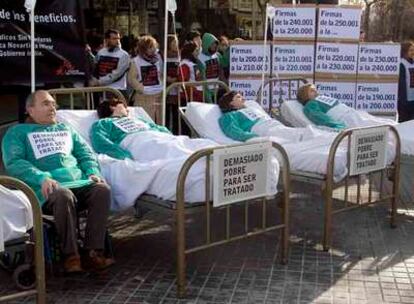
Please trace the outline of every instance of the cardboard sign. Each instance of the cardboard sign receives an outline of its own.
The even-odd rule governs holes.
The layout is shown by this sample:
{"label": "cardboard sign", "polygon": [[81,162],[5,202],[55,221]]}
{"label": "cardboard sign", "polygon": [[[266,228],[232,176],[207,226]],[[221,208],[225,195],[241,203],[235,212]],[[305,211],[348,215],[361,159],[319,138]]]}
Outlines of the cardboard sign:
{"label": "cardboard sign", "polygon": [[332,39],[339,40],[337,39],[352,40],[359,41],[360,31],[360,23],[362,10],[361,7],[346,8],[342,7],[319,7],[318,39]]}
{"label": "cardboard sign", "polygon": [[230,72],[232,75],[236,74],[247,75],[245,74],[254,75],[262,75],[263,71],[267,76],[270,72],[270,46],[268,45],[263,49],[263,44],[235,44],[230,46]]}
{"label": "cardboard sign", "polygon": [[239,146],[215,150],[213,156],[214,179],[213,206],[217,207],[237,202],[260,197],[269,195],[270,181],[267,174],[270,157],[271,142]]}
{"label": "cardboard sign", "polygon": [[382,128],[355,130],[351,136],[350,174],[351,176],[383,169],[386,165],[387,142],[388,128],[383,126]]}
{"label": "cardboard sign", "polygon": [[315,85],[320,95],[326,95],[336,99],[348,106],[354,108],[355,104],[355,82],[340,82],[324,81],[316,80]]}
{"label": "cardboard sign", "polygon": [[240,110],[239,110],[245,117],[251,121],[255,121],[259,119],[266,120],[272,119],[269,116],[258,109],[254,108],[244,108]]}
{"label": "cardboard sign", "polygon": [[315,36],[315,30],[316,18],[315,7],[275,7],[275,13],[274,17],[272,21],[273,25],[273,35],[274,39],[285,40],[288,38],[293,39],[310,40],[314,40]]}
{"label": "cardboard sign", "polygon": [[122,117],[124,118],[117,119],[113,121],[114,125],[126,133],[132,133],[142,131],[146,131],[150,129],[149,125],[143,121],[137,120],[132,119],[127,117]]}
{"label": "cardboard sign", "polygon": [[[238,92],[247,100],[256,100],[258,91],[262,84],[262,80],[259,78],[254,79],[244,78],[232,78],[228,80],[230,89]],[[263,98],[261,104],[263,108],[268,108],[269,102],[269,90],[268,88],[263,91]]]}
{"label": "cardboard sign", "polygon": [[359,48],[359,57],[358,74],[372,77],[376,75],[392,75],[398,77],[399,73],[400,61],[400,44],[361,44]]}
{"label": "cardboard sign", "polygon": [[278,74],[299,75],[307,74],[311,75],[314,71],[314,44],[277,44],[273,46],[273,61],[272,70],[274,74]]}
{"label": "cardboard sign", "polygon": [[366,111],[372,113],[397,112],[398,88],[398,83],[357,83],[356,88],[356,109]]}
{"label": "cardboard sign", "polygon": [[38,159],[51,155],[60,153],[65,154],[70,154],[72,150],[73,144],[71,135],[69,131],[56,131],[54,132],[33,132],[28,134],[29,141],[31,145],[35,158]]}
{"label": "cardboard sign", "polygon": [[316,46],[316,63],[315,72],[318,73],[345,74],[356,74],[357,68],[358,44],[350,44],[330,43],[326,43],[318,42]]}

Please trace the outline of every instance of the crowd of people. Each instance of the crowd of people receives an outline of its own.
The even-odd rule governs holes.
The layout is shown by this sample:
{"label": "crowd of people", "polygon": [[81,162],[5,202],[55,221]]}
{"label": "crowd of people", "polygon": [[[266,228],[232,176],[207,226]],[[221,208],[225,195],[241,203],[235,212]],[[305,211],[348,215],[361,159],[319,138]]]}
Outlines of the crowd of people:
{"label": "crowd of people", "polygon": [[[103,43],[99,43],[99,39],[92,39],[93,44],[86,48],[89,65],[90,78],[88,82],[88,86],[108,86],[120,90],[124,95],[129,104],[143,107],[153,120],[157,123],[161,123],[161,104],[163,85],[163,57],[157,40],[152,35],[143,35],[136,39],[132,37],[126,43],[129,49],[123,49],[120,33],[116,30],[110,28],[105,34]],[[180,39],[175,35],[168,35],[166,63],[167,67],[167,86],[176,82],[190,82],[206,80],[220,80],[227,83],[229,75],[229,39],[223,35],[217,38],[211,33],[202,34],[197,31],[191,31]],[[187,87],[179,94],[177,89],[170,90],[167,99],[167,124],[172,130],[176,135],[178,131],[177,121],[178,117],[178,98],[183,103],[189,100],[196,101],[211,100],[212,95],[209,88],[196,87]]]}

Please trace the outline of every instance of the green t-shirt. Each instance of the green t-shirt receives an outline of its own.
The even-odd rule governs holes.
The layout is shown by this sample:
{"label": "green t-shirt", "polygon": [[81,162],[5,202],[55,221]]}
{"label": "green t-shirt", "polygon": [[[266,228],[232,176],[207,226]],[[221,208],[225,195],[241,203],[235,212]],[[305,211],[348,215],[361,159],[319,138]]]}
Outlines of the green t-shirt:
{"label": "green t-shirt", "polygon": [[327,113],[332,108],[339,104],[339,100],[325,96],[319,96],[314,99],[307,102],[302,110],[307,118],[317,125],[328,126],[326,127],[334,128],[339,130],[345,128],[345,125],[341,122],[331,118]]}

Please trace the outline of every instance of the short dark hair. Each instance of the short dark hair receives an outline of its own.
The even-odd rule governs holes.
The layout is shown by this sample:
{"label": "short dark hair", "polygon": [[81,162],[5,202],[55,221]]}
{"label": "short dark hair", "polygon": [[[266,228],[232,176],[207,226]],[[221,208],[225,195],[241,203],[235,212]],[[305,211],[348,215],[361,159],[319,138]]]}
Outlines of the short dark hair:
{"label": "short dark hair", "polygon": [[197,63],[197,59],[193,54],[193,53],[197,48],[198,47],[195,42],[189,41],[191,42],[186,42],[183,46],[181,50],[181,59],[187,59],[193,62],[193,63]]}
{"label": "short dark hair", "polygon": [[118,35],[121,33],[118,30],[114,29],[108,29],[105,33],[104,35],[105,39],[109,39],[111,35],[111,34]]}
{"label": "short dark hair", "polygon": [[186,36],[186,41],[192,41],[194,38],[199,37],[201,38],[201,33],[199,31],[195,30],[188,32]]}
{"label": "short dark hair", "polygon": [[231,105],[231,103],[234,97],[237,93],[236,91],[232,91],[225,93],[218,101],[218,105],[222,112],[225,113],[234,110]]}
{"label": "short dark hair", "polygon": [[113,112],[111,108],[112,107],[116,106],[118,104],[123,103],[127,108],[127,106],[126,102],[120,99],[116,98],[111,98],[113,99],[102,101],[97,107],[97,112],[99,119],[107,118],[112,116]]}

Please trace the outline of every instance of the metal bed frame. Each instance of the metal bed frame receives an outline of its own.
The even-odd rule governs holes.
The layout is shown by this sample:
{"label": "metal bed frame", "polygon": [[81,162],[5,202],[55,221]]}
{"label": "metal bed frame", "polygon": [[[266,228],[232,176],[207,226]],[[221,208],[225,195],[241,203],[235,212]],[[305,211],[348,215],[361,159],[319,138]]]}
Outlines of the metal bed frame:
{"label": "metal bed frame", "polygon": [[[391,213],[390,224],[392,228],[396,226],[397,203],[399,195],[401,147],[399,135],[395,127],[386,125],[395,137],[395,155],[394,162],[386,167],[385,169],[371,172],[362,175],[352,176],[349,175],[351,153],[350,148],[351,136],[356,131],[364,129],[373,129],[376,127],[368,127],[348,129],[338,134],[335,139],[330,148],[328,157],[326,174],[320,174],[309,172],[291,170],[291,176],[292,180],[306,183],[315,184],[321,187],[321,193],[324,200],[324,216],[323,249],[326,251],[330,249],[332,238],[332,221],[333,215],[349,210],[379,202],[391,200]],[[347,175],[340,181],[335,181],[334,176],[335,156],[339,147],[344,141],[347,145]],[[307,83],[306,79],[298,78],[282,78],[278,79],[271,79],[265,82],[264,87],[269,84],[271,86],[282,83],[288,83],[288,97],[292,99],[292,84],[300,85],[302,83]],[[180,114],[192,131],[194,135],[198,136],[197,132],[185,116],[186,107],[180,107]],[[363,195],[365,190],[362,184],[362,179],[363,175],[368,175],[368,197],[364,202]],[[388,177],[392,184],[390,195],[384,195],[384,179]],[[378,180],[378,174],[380,183],[379,198],[376,200],[373,199],[374,194],[373,183]],[[356,184],[356,198],[354,203],[350,203],[351,194],[354,194],[350,187]],[[339,189],[344,186],[343,193],[343,197],[334,197],[334,191]],[[272,116],[278,118],[279,114],[278,111],[271,111]],[[279,103],[283,100],[282,90],[279,91]],[[261,91],[262,87],[258,92],[258,101],[260,104]],[[270,99],[269,105],[273,104]],[[343,205],[338,207],[337,203]]]}
{"label": "metal bed frame", "polygon": [[24,183],[14,178],[5,176],[0,176],[0,184],[9,188],[20,190],[28,197],[33,211],[33,237],[35,245],[34,254],[34,262],[36,285],[34,289],[18,292],[12,294],[0,296],[0,302],[12,301],[21,298],[36,295],[36,302],[40,304],[46,303],[45,269],[43,237],[43,230],[40,204],[33,190]]}
{"label": "metal bed frame", "polygon": [[[226,215],[226,225],[225,238],[218,241],[213,241],[211,235],[212,206],[211,202],[210,193],[211,176],[210,165],[215,150],[231,147],[229,146],[222,146],[200,150],[192,154],[183,165],[179,174],[176,187],[176,201],[168,201],[162,200],[152,195],[142,195],[137,199],[137,203],[145,207],[161,211],[171,211],[175,213],[176,240],[177,276],[177,293],[180,298],[186,295],[186,256],[191,253],[255,235],[277,229],[281,229],[281,254],[280,259],[282,263],[286,263],[288,254],[289,230],[289,217],[290,169],[287,155],[283,147],[276,143],[272,143],[272,147],[277,151],[278,159],[281,167],[282,187],[281,222],[273,225],[268,225],[266,220],[267,216],[267,204],[269,199],[276,199],[278,196],[272,198],[264,197],[253,200],[259,200],[262,206],[261,221],[261,227],[256,227],[253,231],[249,230],[249,210],[248,206],[250,201],[243,201],[244,205],[244,234],[234,236],[230,234],[231,218],[231,204],[221,208],[225,209]],[[206,162],[205,182],[205,201],[197,203],[189,203],[185,202],[185,181],[188,173],[193,164],[204,158]],[[186,247],[186,237],[185,220],[186,214],[205,211],[206,227],[204,244],[189,248]],[[94,88],[64,89],[56,89],[48,91],[54,96],[62,96],[71,95],[70,100],[74,100],[73,95],[80,94],[84,96],[85,100],[91,100],[91,97],[87,98],[86,95],[95,93],[108,91],[115,92],[105,87],[96,87]],[[87,106],[93,107],[93,103],[87,103]],[[120,93],[115,95],[121,97]]]}

